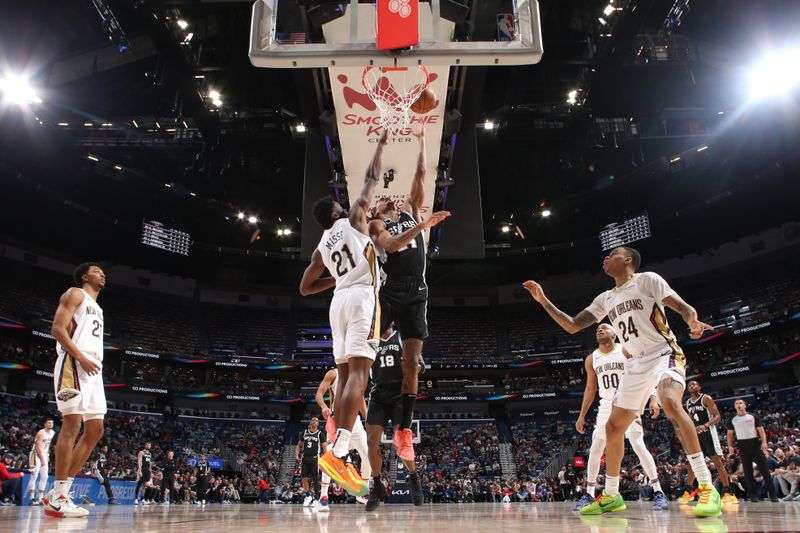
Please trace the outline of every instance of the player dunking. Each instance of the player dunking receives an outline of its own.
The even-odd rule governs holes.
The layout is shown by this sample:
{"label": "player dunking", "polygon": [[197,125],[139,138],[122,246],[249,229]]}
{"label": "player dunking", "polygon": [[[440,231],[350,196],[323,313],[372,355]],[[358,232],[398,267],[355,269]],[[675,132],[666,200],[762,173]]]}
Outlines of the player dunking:
{"label": "player dunking", "polygon": [[[615,343],[616,336],[612,327],[604,322],[597,327],[596,336],[599,346],[584,362],[587,377],[581,410],[575,427],[579,433],[584,434],[585,417],[594,400],[595,394],[599,393],[600,402],[587,465],[586,493],[575,505],[575,511],[594,502],[596,482],[600,467],[600,461],[606,445],[605,426],[612,409],[612,402],[624,372],[627,358],[620,344]],[[668,510],[668,501],[663,492],[659,479],[655,462],[645,443],[642,423],[640,415],[625,429],[625,434],[638,458],[654,492],[654,510]],[[654,395],[650,399],[650,411],[654,418],[658,416],[660,408]]]}
{"label": "player dunking", "polygon": [[310,422],[309,427],[302,432],[298,441],[295,452],[296,460],[301,464],[301,481],[304,494],[303,506],[306,507],[310,505],[314,499],[314,494],[318,494],[320,489],[319,484],[319,471],[318,460],[321,455],[326,451],[326,447],[317,417],[313,417]]}
{"label": "player dunking", "polygon": [[402,413],[393,439],[399,458],[414,461],[413,435],[410,429],[418,387],[418,360],[422,350],[424,340],[428,335],[426,315],[428,295],[428,289],[425,278],[426,262],[425,244],[422,232],[450,215],[447,211],[433,213],[429,220],[422,222],[421,211],[424,200],[424,188],[426,168],[424,125],[414,135],[418,138],[419,150],[416,169],[409,196],[401,210],[393,199],[384,198],[378,201],[376,208],[376,219],[370,222],[369,231],[375,245],[386,254],[381,264],[387,278],[380,292],[381,318],[381,331],[385,330],[393,322],[402,337],[403,353],[408,356],[403,358]]}
{"label": "player dunking", "polygon": [[[383,132],[370,165],[365,174],[364,186],[349,213],[330,197],[321,198],[313,206],[314,217],[325,230],[300,283],[300,293],[305,296],[336,287],[329,311],[330,323],[332,331],[334,360],[340,372],[339,384],[335,397],[335,407],[337,428],[333,446],[319,460],[320,467],[343,488],[353,495],[362,496],[368,492],[368,485],[351,465],[346,465],[344,459],[350,448],[350,434],[363,399],[369,372],[378,344],[380,317],[378,297],[379,279],[376,252],[368,236],[367,212],[380,175],[382,152],[387,141],[387,132]],[[323,277],[326,267],[331,276]]]}
{"label": "player dunking", "polygon": [[[107,409],[102,374],[103,346],[103,313],[96,299],[106,283],[106,276],[97,263],[85,263],[78,266],[73,274],[76,287],[68,289],[61,297],[53,321],[51,332],[57,341],[56,348],[58,356],[54,370],[54,386],[57,406],[63,417],[60,434],[56,447],[56,472],[54,489],[43,498],[46,515],[57,517],[86,517],[90,511],[74,504],[69,495],[74,476],[79,473],[103,434],[103,420]],[[76,440],[81,429],[83,423],[83,434],[76,446]]]}
{"label": "player dunking", "polygon": [[[397,432],[403,408],[402,399],[403,368],[401,360],[403,356],[400,336],[391,323],[388,328],[382,335],[379,350],[372,368],[373,386],[371,390],[367,419],[367,431],[369,447],[369,459],[374,475],[366,510],[371,511],[375,510],[387,496],[386,489],[381,480],[383,457],[381,447],[381,437],[387,422],[392,421],[393,431]],[[409,473],[409,486],[414,506],[422,505],[423,497],[420,479],[414,462],[401,458]],[[420,356],[418,363],[420,372],[424,372],[424,364]]]}
{"label": "player dunking", "polygon": [[[687,388],[690,396],[686,401],[686,409],[695,426],[703,454],[713,462],[716,468],[723,487],[722,503],[736,504],[738,500],[731,490],[729,478],[722,460],[722,450],[716,426],[721,420],[721,415],[713,399],[702,391],[701,385],[696,380],[688,381]],[[689,467],[687,486],[692,487],[695,480],[694,471]],[[680,499],[680,503],[688,503],[694,499],[690,493],[686,492]]]}
{"label": "player dunking", "polygon": [[[327,420],[326,431],[329,443],[336,430],[334,413],[333,409],[335,402],[336,390],[338,390],[338,369],[332,369],[327,372],[318,387],[315,397],[317,403],[321,410],[323,417]],[[361,460],[360,477],[364,480],[369,480],[371,473],[370,464],[367,458],[368,454],[367,436],[362,423],[361,414],[366,418],[367,404],[362,397],[362,402],[354,425],[351,430],[350,441],[350,449],[357,451]],[[331,479],[324,471],[322,474],[321,493],[318,510],[328,511],[328,492]],[[358,495],[356,499],[360,503],[366,503],[366,499]],[[330,400],[330,405],[326,405],[324,397],[328,393]]]}
{"label": "player dunking", "polygon": [[[50,445],[55,435],[54,426],[54,421],[51,419],[46,419],[44,428],[37,432],[34,441],[34,445],[29,457],[30,477],[28,485],[28,489],[31,505],[40,505],[44,496],[44,492],[48,481],[49,469]],[[38,494],[36,491],[37,481],[38,476]]]}
{"label": "player dunking", "polygon": [[721,512],[721,498],[711,483],[711,479],[692,419],[681,407],[685,380],[685,356],[667,322],[664,305],[678,312],[689,327],[691,338],[700,338],[704,332],[714,328],[698,320],[696,310],[687,304],[667,283],[661,276],[651,272],[637,273],[641,260],[639,252],[629,247],[617,247],[603,261],[604,272],[614,279],[616,286],[596,297],[589,307],[572,317],[558,309],[545,295],[541,286],[533,281],[526,281],[523,285],[554,321],[569,333],[575,333],[607,317],[627,352],[632,355],[614,398],[612,410],[605,428],[607,440],[606,477],[605,490],[594,503],[581,509],[580,514],[600,514],[624,509],[625,505],[619,490],[619,471],[624,452],[624,433],[646,405],[653,388],[657,387],[659,402],[679,435],[688,459],[699,481],[699,501],[694,510],[695,516],[718,516]]}

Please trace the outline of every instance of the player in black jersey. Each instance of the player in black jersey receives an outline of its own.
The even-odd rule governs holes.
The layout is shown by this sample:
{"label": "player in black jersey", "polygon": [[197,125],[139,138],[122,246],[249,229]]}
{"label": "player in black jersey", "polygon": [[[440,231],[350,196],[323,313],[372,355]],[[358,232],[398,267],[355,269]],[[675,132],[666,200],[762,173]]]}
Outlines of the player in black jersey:
{"label": "player in black jersey", "polygon": [[205,505],[208,497],[209,487],[209,483],[210,465],[206,458],[206,454],[201,454],[196,466],[197,476],[197,500],[201,501],[202,505]]}
{"label": "player in black jersey", "polygon": [[377,202],[375,219],[369,225],[370,236],[377,247],[386,254],[381,263],[386,280],[379,293],[381,312],[381,331],[385,331],[390,323],[394,323],[402,338],[403,353],[409,355],[403,359],[402,404],[402,415],[399,421],[399,430],[395,433],[394,440],[399,458],[414,461],[414,452],[412,442],[413,435],[410,429],[418,386],[418,369],[417,362],[422,350],[424,340],[428,335],[426,316],[428,289],[425,279],[426,260],[425,243],[422,231],[434,226],[451,214],[446,211],[434,213],[424,223],[420,214],[424,199],[424,188],[426,169],[424,126],[414,133],[420,143],[416,170],[408,199],[403,204],[392,198],[382,198]]}
{"label": "player in black jersey", "polygon": [[92,472],[98,483],[104,486],[109,504],[117,504],[109,480],[109,473],[107,465],[108,459],[108,444],[104,444],[100,446],[94,462]]}
{"label": "player in black jersey", "polygon": [[[149,482],[152,476],[152,457],[151,450],[152,444],[149,442],[145,442],[143,449],[138,452],[137,457],[137,483],[135,493],[135,498],[134,503],[137,504],[139,503],[140,490]],[[149,504],[149,501],[143,499],[142,504]]]}
{"label": "player in black jersey", "polygon": [[161,498],[163,504],[168,505],[174,500],[174,493],[175,476],[177,468],[176,460],[174,458],[174,451],[170,450],[166,453],[166,457],[163,461],[163,480],[161,486]]}
{"label": "player in black jersey", "polygon": [[[373,384],[370,394],[367,418],[367,428],[369,459],[373,474],[373,481],[366,507],[367,512],[375,510],[386,497],[386,490],[381,480],[382,459],[381,438],[387,423],[391,420],[393,431],[397,432],[403,412],[403,400],[402,388],[404,372],[402,362],[403,354],[399,332],[395,332],[391,323],[382,335],[378,352],[371,371]],[[421,484],[414,461],[401,458],[409,473],[409,485],[414,506],[422,505],[423,499]],[[421,354],[417,360],[419,374],[425,371]]]}
{"label": "player in black jersey", "polygon": [[[301,476],[304,500],[302,506],[307,507],[313,502],[315,494],[318,495],[320,492],[319,469],[318,460],[321,455],[327,451],[324,434],[319,427],[319,421],[317,417],[312,417],[309,427],[302,432],[299,437],[296,449],[296,460],[301,463]],[[313,486],[310,492],[310,482],[313,482]]]}
{"label": "player in black jersey", "polygon": [[[687,389],[691,396],[685,401],[685,408],[695,425],[703,454],[711,460],[716,468],[723,487],[722,498],[723,503],[738,503],[738,498],[731,492],[729,478],[722,459],[723,454],[718,435],[716,424],[721,421],[721,416],[713,399],[702,391],[701,385],[696,380],[688,381]],[[687,487],[692,487],[695,480],[694,472],[689,465],[687,480]],[[679,499],[680,503],[687,503],[693,500],[693,495],[686,491]]]}

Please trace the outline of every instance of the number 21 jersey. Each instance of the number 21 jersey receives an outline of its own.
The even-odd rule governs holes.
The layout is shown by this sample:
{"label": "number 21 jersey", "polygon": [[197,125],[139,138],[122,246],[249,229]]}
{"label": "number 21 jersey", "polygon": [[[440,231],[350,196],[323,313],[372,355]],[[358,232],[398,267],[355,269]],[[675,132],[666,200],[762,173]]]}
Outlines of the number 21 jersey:
{"label": "number 21 jersey", "polygon": [[676,294],[662,277],[652,272],[634,274],[631,280],[621,286],[608,290],[601,294],[586,308],[599,322],[607,316],[619,340],[627,351],[635,358],[669,354],[676,359],[677,366],[685,366],[684,355],[677,343],[668,323],[662,301],[672,295]]}
{"label": "number 21 jersey", "polygon": [[364,286],[377,287],[378,274],[377,265],[377,257],[370,238],[352,227],[348,218],[341,218],[336,220],[332,227],[324,231],[320,242],[317,248],[321,254],[323,262],[330,273],[336,280],[335,293],[341,289],[359,285]]}

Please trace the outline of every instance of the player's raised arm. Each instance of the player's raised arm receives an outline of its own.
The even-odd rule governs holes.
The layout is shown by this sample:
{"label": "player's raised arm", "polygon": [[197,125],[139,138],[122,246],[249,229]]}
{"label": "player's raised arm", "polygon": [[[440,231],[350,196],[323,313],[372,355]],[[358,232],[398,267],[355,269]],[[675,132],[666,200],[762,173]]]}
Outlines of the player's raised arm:
{"label": "player's raised arm", "polygon": [[426,151],[424,131],[424,123],[413,135],[418,139],[419,145],[419,150],[415,174],[412,183],[410,193],[407,204],[409,205],[413,217],[419,225],[421,222],[421,208],[424,202],[424,188],[426,173]]}
{"label": "player's raised arm", "polygon": [[352,227],[368,236],[367,217],[375,190],[379,182],[382,163],[382,153],[385,146],[388,142],[388,130],[384,130],[380,138],[371,162],[366,171],[365,175],[364,184],[360,195],[352,204],[349,213],[349,219]]}
{"label": "player's raised arm", "polygon": [[545,295],[541,285],[534,281],[530,280],[523,283],[523,287],[527,290],[536,301],[540,303],[549,316],[566,331],[572,335],[597,322],[596,318],[592,313],[587,310],[582,311],[573,317],[558,309]]}
{"label": "player's raised arm", "polygon": [[383,222],[379,220],[374,220],[369,223],[369,234],[376,246],[388,253],[394,253],[408,246],[422,231],[435,226],[440,222],[452,214],[448,211],[441,211],[432,214],[430,218],[422,223],[397,235],[392,235],[387,231]]}
{"label": "player's raised arm", "polygon": [[332,277],[322,277],[326,269],[321,254],[317,248],[312,255],[310,264],[305,270],[299,286],[299,291],[301,295],[306,296],[324,291],[335,286],[336,280]]}
{"label": "player's raised arm", "polygon": [[589,409],[593,403],[598,391],[597,375],[593,367],[593,355],[591,354],[585,359],[584,364],[586,375],[586,381],[583,398],[581,406],[580,413],[575,425],[578,432],[584,434],[585,417]]}

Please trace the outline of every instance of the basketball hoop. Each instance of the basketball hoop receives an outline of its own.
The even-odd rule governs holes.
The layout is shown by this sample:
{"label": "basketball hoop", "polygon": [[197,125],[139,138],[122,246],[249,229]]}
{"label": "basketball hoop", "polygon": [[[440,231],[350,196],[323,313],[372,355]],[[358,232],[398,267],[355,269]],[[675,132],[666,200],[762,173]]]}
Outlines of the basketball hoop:
{"label": "basketball hoop", "polygon": [[377,106],[381,116],[380,126],[390,132],[396,134],[410,126],[409,110],[429,84],[429,75],[426,67],[420,65],[415,67],[365,67],[362,77],[362,84],[370,98]]}

